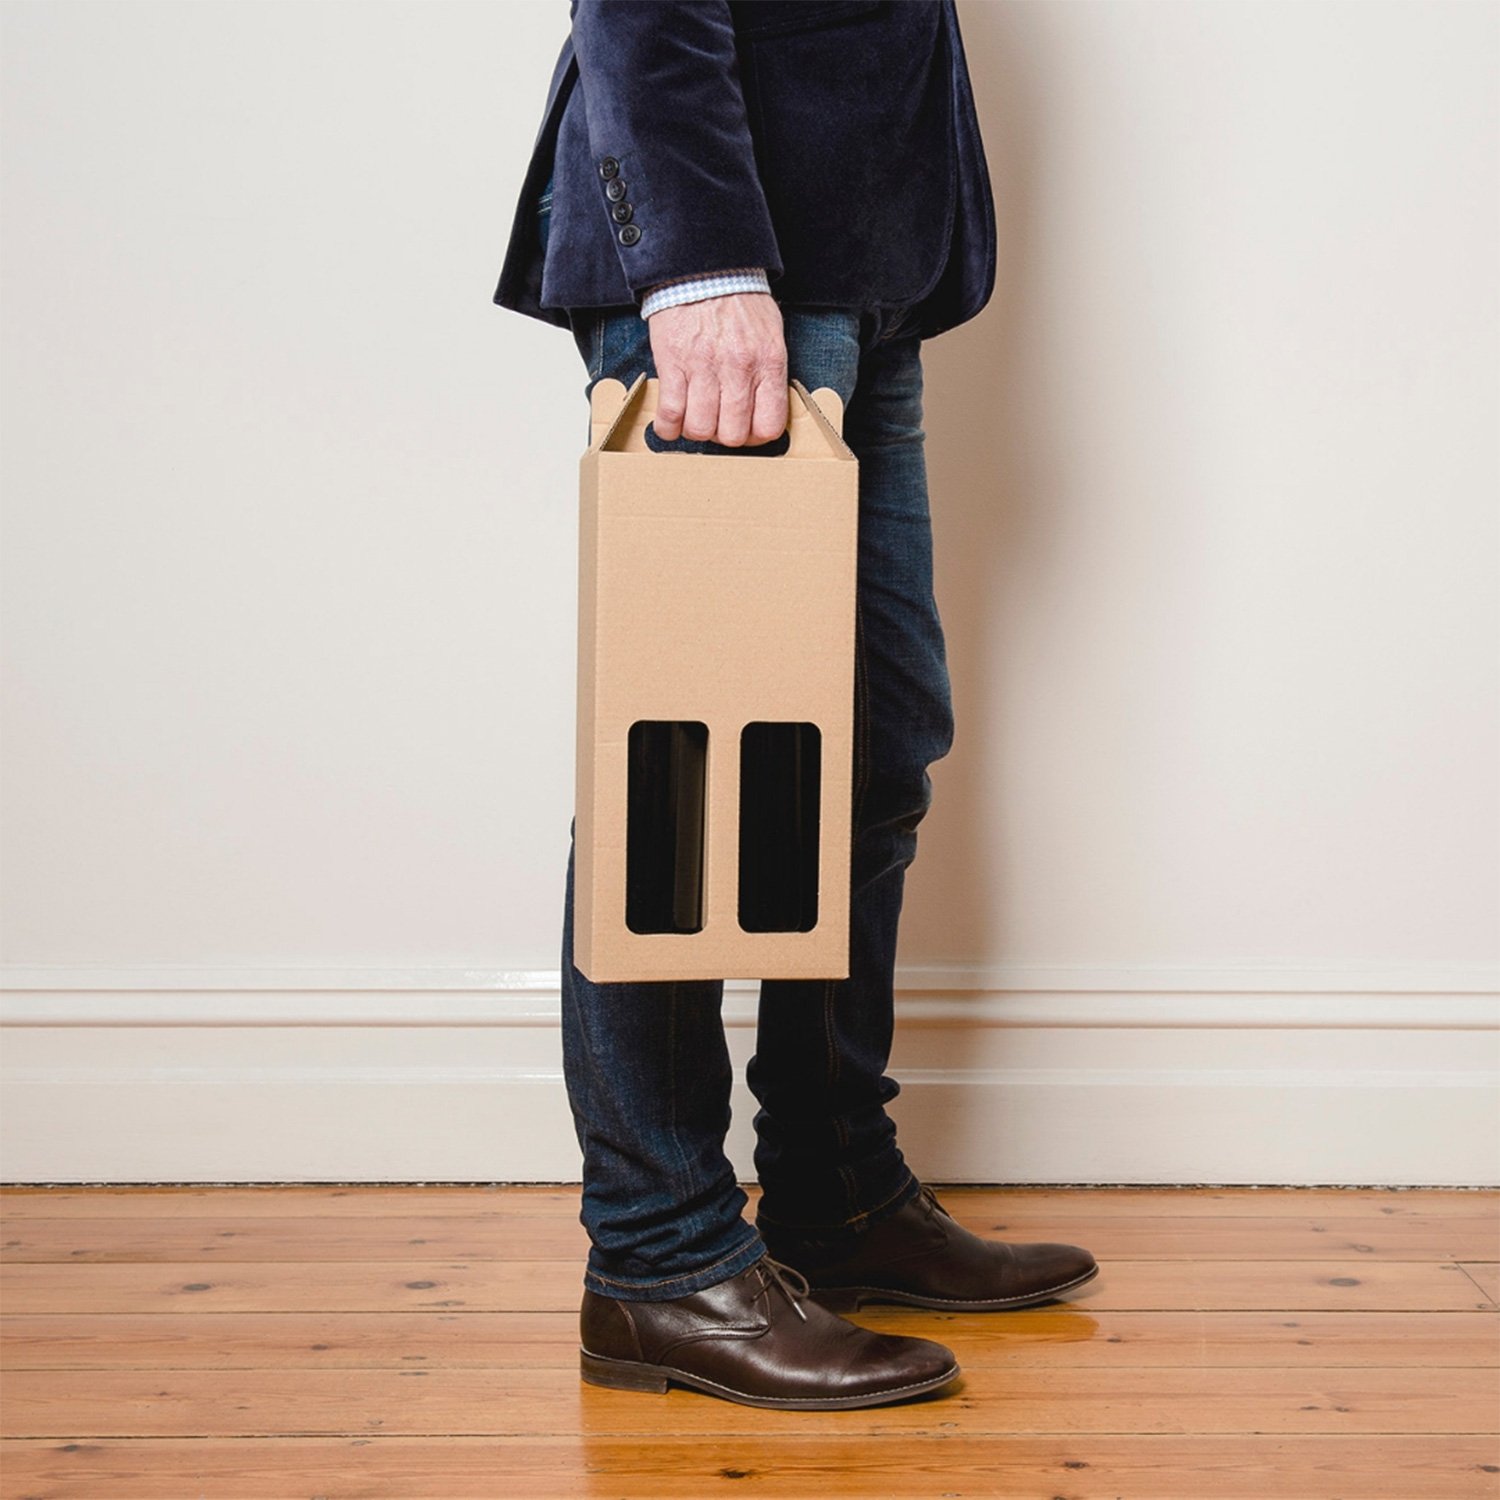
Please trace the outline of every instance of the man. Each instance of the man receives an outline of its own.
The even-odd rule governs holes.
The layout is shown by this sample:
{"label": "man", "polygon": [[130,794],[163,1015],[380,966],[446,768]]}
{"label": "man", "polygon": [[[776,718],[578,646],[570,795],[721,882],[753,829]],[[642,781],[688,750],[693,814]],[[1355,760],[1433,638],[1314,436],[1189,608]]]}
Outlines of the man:
{"label": "man", "polygon": [[844,437],[860,462],[850,976],[844,981],[764,981],[748,1084],[757,1099],[755,1163],[763,1192],[753,1227],[724,1146],[733,1076],[721,1020],[722,982],[592,984],[572,963],[574,857],[570,848],[564,900],[562,1006],[565,1076],[585,1169],[581,1217],[591,1238],[581,1312],[581,1376],[591,1383],[661,1392],[673,1381],[751,1405],[812,1409],[879,1405],[947,1385],[959,1371],[951,1350],[930,1340],[874,1334],[836,1315],[871,1300],[954,1310],[1002,1310],[1048,1300],[1094,1276],[1094,1258],[1077,1246],[989,1242],[961,1228],[906,1165],[885,1107],[900,1088],[885,1072],[893,1035],[893,973],[904,878],[932,792],[927,766],[950,750],[953,728],[944,641],[932,589],[931,536],[921,422],[921,342],[975,316],[992,293],[995,263],[994,212],[953,0],[572,0],[572,33],[557,63],[494,302],[572,330],[590,378],[660,379],[656,434],[668,449],[741,455],[784,431],[789,377],[837,391],[845,406]]}

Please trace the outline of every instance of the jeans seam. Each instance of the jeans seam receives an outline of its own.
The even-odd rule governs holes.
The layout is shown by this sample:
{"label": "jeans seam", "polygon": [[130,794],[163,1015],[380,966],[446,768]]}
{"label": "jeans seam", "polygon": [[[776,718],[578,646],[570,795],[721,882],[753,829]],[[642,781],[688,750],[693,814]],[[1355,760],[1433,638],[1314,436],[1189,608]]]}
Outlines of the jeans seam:
{"label": "jeans seam", "polygon": [[908,1175],[899,1188],[882,1201],[844,1221],[842,1225],[847,1226],[867,1218],[892,1202],[908,1189],[911,1183],[916,1181],[915,1175],[908,1170]]}
{"label": "jeans seam", "polygon": [[834,980],[825,980],[823,1011],[823,1019],[825,1038],[825,1053],[828,1065],[826,1075],[826,1086],[830,1091],[838,1079],[838,1061],[834,1038],[834,1028],[832,1022],[832,991]]}
{"label": "jeans seam", "polygon": [[871,711],[867,663],[867,646],[863,624],[863,612],[856,599],[856,676],[857,692],[864,704],[864,713],[858,716],[857,734],[855,746],[855,788],[852,815],[853,832],[857,835],[860,830],[860,821],[869,780],[870,763],[869,746],[869,730]]}
{"label": "jeans seam", "polygon": [[691,1169],[679,1129],[678,1108],[680,1096],[678,1065],[679,1009],[679,981],[668,981],[668,1034],[670,1087],[671,1137],[680,1167],[677,1183],[679,1201],[686,1199],[692,1193]]}
{"label": "jeans seam", "polygon": [[[829,1095],[833,1095],[840,1076],[839,1057],[835,1042],[834,1008],[837,1002],[835,987],[837,981],[828,978],[825,982],[823,1013],[828,1065],[826,1089]],[[840,1162],[837,1168],[846,1193],[846,1205],[852,1206],[857,1199],[857,1187],[852,1173],[845,1162]],[[847,1152],[849,1141],[847,1122],[837,1113],[833,1118],[834,1131],[841,1151]]]}
{"label": "jeans seam", "polygon": [[605,329],[606,315],[601,311],[595,316],[593,335],[593,347],[594,359],[590,372],[592,379],[596,381],[602,377],[604,357]]}

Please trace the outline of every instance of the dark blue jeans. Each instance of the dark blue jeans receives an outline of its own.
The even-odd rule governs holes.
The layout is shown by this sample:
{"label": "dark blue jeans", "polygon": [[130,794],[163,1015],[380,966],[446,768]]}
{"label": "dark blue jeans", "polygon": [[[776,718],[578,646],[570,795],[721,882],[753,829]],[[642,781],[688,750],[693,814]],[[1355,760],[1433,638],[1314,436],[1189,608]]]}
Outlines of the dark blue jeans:
{"label": "dark blue jeans", "polygon": [[[759,1219],[780,1224],[857,1230],[896,1212],[919,1190],[885,1108],[900,1088],[886,1072],[894,1028],[893,977],[905,874],[916,853],[916,827],[931,805],[929,766],[952,748],[953,720],[944,640],[933,593],[931,532],[923,442],[920,339],[902,334],[902,312],[783,306],[790,375],[812,390],[831,386],[845,402],[844,436],[860,462],[849,978],[842,980],[765,980],[761,985],[755,1050],[746,1081],[757,1102],[754,1163],[762,1189]],[[766,1252],[758,1229],[741,1216],[749,1202],[724,1151],[734,1074],[722,1022],[722,980],[593,984],[573,964],[574,849],[570,847],[566,876],[561,961],[563,1067],[583,1165],[582,1219],[591,1240],[583,1284],[602,1295],[641,1300],[673,1299],[734,1276]],[[633,309],[576,310],[570,317],[589,380],[656,375],[647,325]],[[705,445],[682,439],[666,446],[701,452]]]}

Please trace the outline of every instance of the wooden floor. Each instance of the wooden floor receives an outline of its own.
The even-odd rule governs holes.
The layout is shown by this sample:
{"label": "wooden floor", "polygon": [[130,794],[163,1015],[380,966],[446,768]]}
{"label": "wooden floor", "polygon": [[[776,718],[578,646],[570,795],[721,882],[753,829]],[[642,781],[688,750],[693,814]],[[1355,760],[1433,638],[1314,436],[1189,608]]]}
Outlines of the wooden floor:
{"label": "wooden floor", "polygon": [[322,1188],[14,1189],[3,1195],[0,1493],[4,1496],[142,1500],[338,1497],[698,1500],[717,1495],[1180,1500],[1397,1500],[1500,1495],[1500,1329],[1500,1195],[1449,1191],[940,1189],[942,1200],[972,1230],[1002,1239],[1059,1239],[1090,1246],[1103,1272],[1068,1305],[966,1316],[870,1307],[853,1317],[867,1327],[938,1338],[955,1349],[966,1376],[951,1393],[863,1411],[806,1413],[752,1409],[682,1388],[663,1396],[587,1387],[577,1375],[577,1313],[585,1249],[576,1187]]}

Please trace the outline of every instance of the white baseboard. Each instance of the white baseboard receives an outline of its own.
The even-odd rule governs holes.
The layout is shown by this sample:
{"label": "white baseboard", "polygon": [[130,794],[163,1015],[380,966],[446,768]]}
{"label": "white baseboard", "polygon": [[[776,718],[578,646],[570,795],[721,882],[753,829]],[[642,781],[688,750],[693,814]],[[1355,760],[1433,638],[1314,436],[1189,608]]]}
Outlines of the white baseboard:
{"label": "white baseboard", "polygon": [[[925,1181],[944,1182],[1495,1184],[1500,1177],[1500,984],[1485,966],[1313,969],[1249,965],[1218,969],[904,968],[891,1073],[903,1087],[891,1108],[908,1161]],[[578,1181],[581,1165],[560,1067],[557,972],[23,968],[9,970],[0,1010],[0,1181],[32,1182]],[[737,1076],[728,1151],[742,1181],[753,1181],[753,1100],[742,1079],[754,1042],[756,986],[730,982],[723,1009]]]}

